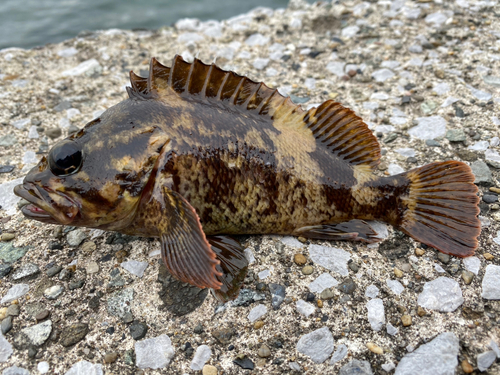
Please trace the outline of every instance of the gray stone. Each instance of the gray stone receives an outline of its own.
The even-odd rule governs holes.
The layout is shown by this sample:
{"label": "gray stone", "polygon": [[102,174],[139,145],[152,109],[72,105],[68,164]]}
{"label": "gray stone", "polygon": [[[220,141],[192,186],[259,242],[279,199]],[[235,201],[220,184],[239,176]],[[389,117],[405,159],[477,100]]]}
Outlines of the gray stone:
{"label": "gray stone", "polygon": [[148,266],[148,262],[142,262],[134,260],[129,260],[131,261],[122,262],[120,266],[132,274],[140,278],[143,276],[145,271]]}
{"label": "gray stone", "polygon": [[372,73],[372,77],[378,82],[384,82],[389,79],[395,76],[395,73],[391,70],[386,68],[382,68],[384,69],[377,70]]}
{"label": "gray stone", "polygon": [[445,137],[451,142],[462,142],[466,140],[466,136],[465,132],[461,129],[450,129],[446,132],[446,136]]}
{"label": "gray stone", "polygon": [[324,291],[326,289],[334,287],[338,285],[338,281],[329,274],[328,273],[324,273],[319,276],[312,282],[309,284],[309,288],[312,293],[320,293]]}
{"label": "gray stone", "polygon": [[2,320],[1,325],[1,330],[2,334],[5,334],[9,332],[12,328],[12,316],[8,316]]}
{"label": "gray stone", "polygon": [[308,334],[303,335],[299,340],[297,344],[297,351],[303,354],[308,356],[316,363],[323,363],[330,356],[333,351],[334,347],[334,342],[332,334],[328,327],[323,327],[312,332]]}
{"label": "gray stone", "polygon": [[15,366],[13,366],[6,368],[2,371],[2,375],[30,375],[30,372],[27,370],[23,368],[18,367],[14,365]]}
{"label": "gray stone", "polygon": [[296,303],[296,307],[298,312],[306,317],[308,317],[315,312],[316,308],[312,305],[308,303],[301,299],[299,299]]}
{"label": "gray stone", "polygon": [[103,375],[104,373],[102,369],[102,365],[100,364],[94,364],[84,360],[82,360],[73,365],[65,374],[66,375]]}
{"label": "gray stone", "polygon": [[70,247],[76,247],[80,245],[87,237],[86,233],[83,230],[79,229],[75,229],[67,234],[66,239]]}
{"label": "gray stone", "polygon": [[60,340],[61,345],[65,347],[69,347],[76,344],[85,338],[89,331],[89,326],[85,323],[75,323],[65,328],[61,331]]}
{"label": "gray stone", "polygon": [[131,335],[134,340],[140,340],[146,336],[148,329],[147,323],[135,321],[130,325],[129,330]]}
{"label": "gray stone", "polygon": [[500,77],[492,76],[484,76],[483,79],[486,84],[499,88],[500,88]]}
{"label": "gray stone", "polygon": [[379,289],[374,285],[372,284],[368,286],[365,291],[365,296],[371,299],[375,298],[378,296],[379,292]]}
{"label": "gray stone", "polygon": [[338,273],[343,276],[347,276],[349,273],[347,263],[350,258],[350,254],[342,249],[326,246],[316,245],[314,244],[309,246],[309,252],[311,260],[315,263],[325,268]]}
{"label": "gray stone", "polygon": [[367,361],[362,361],[355,359],[354,359],[348,363],[341,368],[339,372],[339,375],[373,375],[373,374],[370,363]]}
{"label": "gray stone", "polygon": [[481,160],[478,160],[474,162],[470,166],[475,177],[475,179],[474,183],[479,185],[488,186],[492,185],[493,181],[492,178],[492,174],[487,164]]}
{"label": "gray stone", "polygon": [[0,362],[6,362],[11,355],[12,355],[13,351],[12,345],[4,338],[3,334],[0,334]]}
{"label": "gray stone", "polygon": [[423,288],[423,292],[419,295],[417,303],[424,308],[445,312],[454,312],[464,301],[459,284],[455,280],[445,277],[440,277],[430,282],[426,282]]}
{"label": "gray stone", "polygon": [[47,299],[51,300],[56,299],[64,292],[64,287],[61,285],[54,285],[44,290],[44,295]]}
{"label": "gray stone", "polygon": [[482,353],[477,356],[477,366],[479,370],[479,371],[483,372],[487,370],[496,360],[497,357],[495,352],[493,351],[488,351]]}
{"label": "gray stone", "polygon": [[31,346],[41,346],[46,342],[50,335],[52,331],[52,323],[50,319],[39,324],[29,327],[23,329],[18,333],[15,336],[13,341],[16,348],[21,349],[25,349]]}
{"label": "gray stone", "polygon": [[486,299],[493,300],[500,300],[500,266],[491,264],[486,267],[484,276],[482,282],[482,292],[481,296]]}
{"label": "gray stone", "polygon": [[29,288],[30,288],[28,284],[15,284],[7,291],[6,295],[2,297],[0,303],[8,303],[13,301],[21,297],[26,294],[29,290]]}
{"label": "gray stone", "polygon": [[342,344],[340,345],[339,345],[333,354],[330,360],[329,364],[332,365],[340,361],[344,358],[345,358],[348,352],[348,349],[346,345]]}
{"label": "gray stone", "polygon": [[275,310],[279,309],[286,296],[286,289],[284,286],[277,284],[273,283],[269,283],[269,290],[271,294],[272,297],[271,304],[274,310]]}
{"label": "gray stone", "polygon": [[103,70],[99,63],[96,59],[91,59],[84,61],[74,68],[68,69],[62,72],[62,76],[66,77],[73,76],[78,76],[84,74],[87,76],[91,76],[98,73]]}
{"label": "gray stone", "polygon": [[200,345],[197,349],[191,363],[190,368],[195,371],[201,371],[206,362],[211,358],[212,352],[209,346],[205,345]]}
{"label": "gray stone", "polygon": [[410,135],[419,139],[426,140],[444,136],[446,133],[446,121],[443,117],[439,116],[430,116],[428,117],[421,117],[416,119],[418,124],[418,125],[408,130],[408,132]]}
{"label": "gray stone", "polygon": [[455,374],[455,369],[458,365],[459,341],[455,334],[450,332],[444,332],[428,343],[421,346],[414,351],[407,354],[403,357],[396,368],[395,375],[413,375],[418,373],[420,375],[450,375]]}
{"label": "gray stone", "polygon": [[368,320],[372,329],[375,331],[380,331],[385,323],[385,314],[383,302],[381,298],[376,298],[371,300],[367,302]]}
{"label": "gray stone", "polygon": [[38,274],[40,271],[38,265],[31,263],[27,263],[23,265],[13,273],[12,278],[15,281]]}
{"label": "gray stone", "polygon": [[388,286],[396,295],[400,295],[404,290],[404,286],[398,281],[397,280],[387,279],[386,282]]}
{"label": "gray stone", "polygon": [[56,265],[46,270],[46,274],[48,277],[52,277],[56,275],[62,270],[62,266],[58,265]]}
{"label": "gray stone", "polygon": [[259,33],[256,33],[251,35],[245,40],[245,44],[249,46],[260,46],[269,43],[270,39],[268,36],[265,36]]}
{"label": "gray stone", "polygon": [[498,359],[499,357],[500,359],[500,349],[498,345],[495,341],[491,340],[489,344],[490,348],[494,351]]}
{"label": "gray stone", "polygon": [[10,316],[18,316],[20,313],[20,308],[19,304],[11,304],[7,309],[7,315]]}
{"label": "gray stone", "polygon": [[166,335],[161,335],[157,337],[136,342],[135,344],[136,362],[136,366],[141,369],[149,368],[154,369],[164,368],[164,367],[168,366],[175,353],[174,347],[172,346],[170,338]]}
{"label": "gray stone", "polygon": [[394,327],[392,324],[388,323],[386,327],[386,330],[389,335],[394,336],[399,332],[398,328]]}
{"label": "gray stone", "polygon": [[256,306],[249,312],[248,317],[248,318],[252,323],[259,319],[267,313],[267,309],[265,305],[261,304],[260,304]]}
{"label": "gray stone", "polygon": [[[17,204],[20,200],[20,197],[16,196],[13,191],[14,187],[22,183],[23,178],[19,178],[14,180],[13,180],[0,184],[0,202],[1,210],[5,211],[6,215],[14,215],[17,211]],[[9,243],[0,243],[0,259],[1,257],[1,245],[9,245],[13,248],[13,245]],[[6,262],[14,262],[8,260],[2,259]]]}
{"label": "gray stone", "polygon": [[127,288],[122,290],[115,292],[108,298],[107,303],[107,310],[109,314],[122,318],[124,317],[126,313],[131,313],[131,309],[130,305],[133,300],[134,296],[134,288]]}
{"label": "gray stone", "polygon": [[9,264],[0,264],[0,278],[2,278],[8,275],[12,270],[12,266]]}
{"label": "gray stone", "polygon": [[14,145],[18,142],[17,139],[14,134],[10,133],[1,137],[0,138],[0,146],[9,147],[10,147]]}
{"label": "gray stone", "polygon": [[46,130],[45,133],[49,138],[54,139],[59,138],[62,134],[62,132],[60,128],[56,127],[53,127]]}

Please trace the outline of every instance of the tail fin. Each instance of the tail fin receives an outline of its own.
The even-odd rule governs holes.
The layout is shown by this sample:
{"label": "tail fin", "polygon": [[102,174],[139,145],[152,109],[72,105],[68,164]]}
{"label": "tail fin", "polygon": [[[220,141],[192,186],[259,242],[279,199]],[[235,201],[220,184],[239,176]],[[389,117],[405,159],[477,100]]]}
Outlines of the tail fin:
{"label": "tail fin", "polygon": [[410,180],[409,195],[402,199],[408,209],[403,214],[402,223],[400,229],[415,239],[435,248],[444,253],[461,257],[473,255],[478,243],[477,238],[480,233],[480,222],[477,216],[479,212],[478,203],[477,188],[473,183],[475,178],[470,168],[465,163],[454,161],[433,163],[407,172],[406,177]]}

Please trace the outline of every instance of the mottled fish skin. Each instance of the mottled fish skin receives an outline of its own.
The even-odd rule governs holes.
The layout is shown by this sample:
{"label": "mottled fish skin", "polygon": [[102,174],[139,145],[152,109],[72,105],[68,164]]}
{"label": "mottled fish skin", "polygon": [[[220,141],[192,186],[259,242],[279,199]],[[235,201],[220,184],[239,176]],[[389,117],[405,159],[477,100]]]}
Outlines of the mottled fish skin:
{"label": "mottled fish skin", "polygon": [[246,270],[242,249],[235,241],[205,236],[241,234],[293,234],[312,238],[374,241],[375,233],[364,220],[380,220],[390,223],[414,238],[447,253],[463,257],[474,254],[480,230],[477,190],[471,170],[466,164],[452,161],[433,163],[396,176],[378,177],[372,172],[380,161],[380,148],[375,137],[359,117],[338,103],[328,101],[306,112],[273,89],[196,59],[190,65],[177,56],[169,69],[152,59],[149,78],[139,77],[132,73],[128,99],[109,109],[77,133],[54,147],[46,158],[31,170],[15,193],[33,203],[22,209],[26,216],[40,221],[103,229],[144,236],[161,237],[163,262],[176,277],[197,286],[219,289],[223,298],[235,298]]}

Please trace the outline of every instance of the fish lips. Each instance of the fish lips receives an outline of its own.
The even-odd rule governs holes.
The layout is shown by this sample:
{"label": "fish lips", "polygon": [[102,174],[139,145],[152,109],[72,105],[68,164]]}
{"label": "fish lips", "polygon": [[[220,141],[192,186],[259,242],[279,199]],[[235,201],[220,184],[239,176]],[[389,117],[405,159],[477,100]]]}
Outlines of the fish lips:
{"label": "fish lips", "polygon": [[71,224],[79,212],[79,208],[72,200],[58,192],[52,191],[39,187],[34,184],[25,182],[23,185],[17,185],[14,189],[14,193],[18,196],[27,200],[30,204],[23,206],[21,210],[25,217],[46,223],[67,225]]}

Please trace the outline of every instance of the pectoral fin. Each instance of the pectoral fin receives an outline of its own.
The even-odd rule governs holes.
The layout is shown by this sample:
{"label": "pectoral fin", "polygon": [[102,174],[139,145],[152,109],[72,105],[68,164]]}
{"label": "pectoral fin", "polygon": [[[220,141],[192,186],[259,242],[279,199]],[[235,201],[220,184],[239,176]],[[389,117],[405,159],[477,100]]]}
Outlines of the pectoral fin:
{"label": "pectoral fin", "polygon": [[341,240],[360,241],[368,243],[372,243],[380,241],[381,239],[376,237],[377,234],[369,224],[361,220],[354,219],[347,222],[336,224],[328,224],[298,228],[294,233],[294,235],[315,239],[336,240]]}
{"label": "pectoral fin", "polygon": [[198,216],[194,208],[180,194],[163,188],[165,214],[167,217],[160,227],[161,251],[162,258],[167,268],[173,276],[180,280],[202,288],[209,288],[218,289],[223,285],[217,278],[223,274],[215,268],[220,264],[215,254],[205,236]]}
{"label": "pectoral fin", "polygon": [[236,298],[242,285],[248,270],[248,262],[244,254],[244,251],[240,243],[231,237],[223,236],[209,236],[208,240],[220,263],[216,268],[222,275],[216,278],[223,283],[219,290],[214,290],[214,294],[219,301],[224,302]]}

